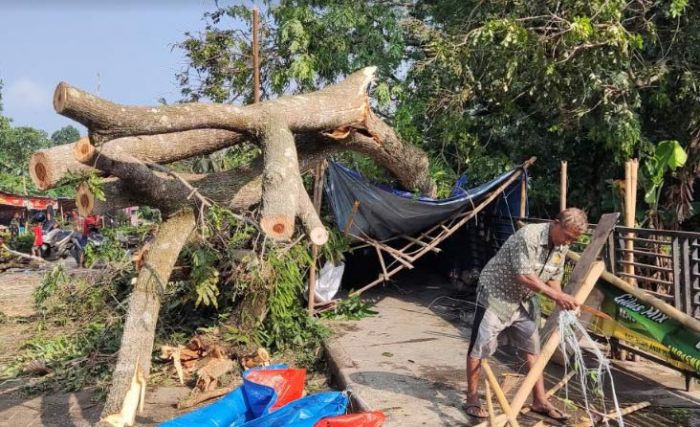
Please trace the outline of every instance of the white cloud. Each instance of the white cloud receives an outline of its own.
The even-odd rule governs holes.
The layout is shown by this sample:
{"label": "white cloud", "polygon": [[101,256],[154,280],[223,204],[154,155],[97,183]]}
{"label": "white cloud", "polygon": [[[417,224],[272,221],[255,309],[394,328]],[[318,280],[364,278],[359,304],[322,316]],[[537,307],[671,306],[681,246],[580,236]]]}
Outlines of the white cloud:
{"label": "white cloud", "polygon": [[11,82],[10,81],[5,90],[4,101],[7,110],[28,110],[32,111],[45,110],[52,107],[52,94],[36,82],[28,78],[21,78]]}

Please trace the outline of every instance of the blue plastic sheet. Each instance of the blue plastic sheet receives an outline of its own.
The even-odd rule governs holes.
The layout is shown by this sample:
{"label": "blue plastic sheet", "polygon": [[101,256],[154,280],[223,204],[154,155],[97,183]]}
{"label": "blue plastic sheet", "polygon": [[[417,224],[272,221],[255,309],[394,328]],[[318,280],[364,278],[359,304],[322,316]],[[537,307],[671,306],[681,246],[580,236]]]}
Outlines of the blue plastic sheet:
{"label": "blue plastic sheet", "polygon": [[[381,184],[372,183],[358,173],[337,163],[330,163],[325,188],[329,203],[339,229],[343,230],[347,224],[351,224],[349,234],[359,236],[363,235],[382,240],[403,234],[410,235],[430,227],[458,213],[474,208],[496,188],[515,174],[517,169],[502,174],[487,182],[472,188],[464,188],[467,180],[465,176],[461,177],[454,187],[450,197],[442,199],[437,199],[420,196]],[[520,180],[515,180],[503,193],[496,202],[499,206],[504,198],[508,198],[508,210],[519,209],[520,197],[509,197],[520,192]],[[356,201],[360,203],[358,209],[354,211],[353,206]],[[499,207],[499,211],[505,210]]]}
{"label": "blue plastic sheet", "polygon": [[[211,404],[163,423],[158,427],[219,427],[240,426],[251,420],[256,419],[268,413],[278,400],[278,394],[276,389],[284,388],[285,384],[278,384],[274,387],[249,380],[249,376],[262,369],[273,376],[279,372],[284,373],[288,365],[280,364],[262,368],[249,369],[243,373],[243,385],[229,393],[219,400]],[[284,380],[285,374],[275,381],[279,382]],[[291,372],[300,370],[287,370]],[[301,386],[303,390],[303,378]],[[296,374],[293,378],[298,379]]]}
{"label": "blue plastic sheet", "polygon": [[342,392],[324,392],[307,396],[292,402],[269,414],[260,417],[245,423],[240,427],[312,427],[320,420],[327,417],[332,417],[345,414],[348,401],[347,395]]}

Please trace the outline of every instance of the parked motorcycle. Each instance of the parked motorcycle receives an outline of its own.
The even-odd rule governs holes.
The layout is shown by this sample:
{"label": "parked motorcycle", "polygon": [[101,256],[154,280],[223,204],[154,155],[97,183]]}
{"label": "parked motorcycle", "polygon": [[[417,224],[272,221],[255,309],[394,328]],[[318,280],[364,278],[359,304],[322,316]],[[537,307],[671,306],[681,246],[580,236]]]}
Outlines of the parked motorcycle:
{"label": "parked motorcycle", "polygon": [[76,261],[80,265],[81,254],[83,249],[80,243],[80,234],[70,231],[58,228],[54,228],[47,233],[44,237],[44,241],[41,247],[41,257],[49,261],[54,261],[60,259],[64,259],[71,255]]}

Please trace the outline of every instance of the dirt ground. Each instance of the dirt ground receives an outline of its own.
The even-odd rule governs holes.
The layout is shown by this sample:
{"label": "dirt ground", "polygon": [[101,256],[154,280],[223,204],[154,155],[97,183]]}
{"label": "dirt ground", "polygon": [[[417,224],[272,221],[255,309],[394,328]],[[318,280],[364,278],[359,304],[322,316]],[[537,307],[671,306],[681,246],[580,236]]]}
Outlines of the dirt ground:
{"label": "dirt ground", "polygon": [[[96,398],[95,390],[83,390],[73,393],[55,393],[36,396],[28,396],[19,391],[27,379],[0,381],[0,427],[27,427],[31,426],[60,427],[76,427],[94,425],[99,419],[103,402]],[[6,317],[5,321],[0,323],[0,365],[10,362],[25,340],[32,335],[35,327],[31,322],[36,314],[33,307],[32,292],[41,282],[45,271],[28,270],[24,271],[8,271],[0,274],[0,310]],[[173,405],[190,391],[185,387],[155,387],[148,390],[143,414],[137,418],[138,425],[149,426],[169,419],[179,414]],[[76,265],[66,265],[74,269]]]}

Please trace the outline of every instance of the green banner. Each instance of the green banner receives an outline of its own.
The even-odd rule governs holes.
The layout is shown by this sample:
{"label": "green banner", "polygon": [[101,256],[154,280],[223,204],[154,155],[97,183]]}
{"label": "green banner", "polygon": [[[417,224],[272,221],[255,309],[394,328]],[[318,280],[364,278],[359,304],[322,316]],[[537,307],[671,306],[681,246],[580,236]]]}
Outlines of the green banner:
{"label": "green banner", "polygon": [[591,325],[596,332],[618,338],[664,359],[675,366],[684,369],[700,372],[700,333],[689,330],[657,309],[641,302],[631,294],[627,294],[612,285],[599,281],[596,287],[605,293],[605,299],[602,305],[602,310],[616,320],[597,318]]}

